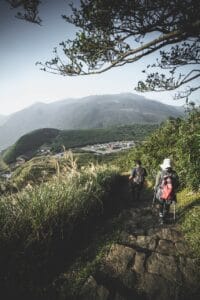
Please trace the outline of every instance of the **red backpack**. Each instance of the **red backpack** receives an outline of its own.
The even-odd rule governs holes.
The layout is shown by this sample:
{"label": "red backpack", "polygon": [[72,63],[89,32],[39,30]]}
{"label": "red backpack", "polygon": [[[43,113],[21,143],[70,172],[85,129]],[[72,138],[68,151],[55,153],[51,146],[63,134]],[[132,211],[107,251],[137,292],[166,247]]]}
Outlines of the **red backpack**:
{"label": "red backpack", "polygon": [[160,189],[160,199],[167,200],[171,200],[173,198],[174,192],[172,178],[173,177],[169,174],[165,175],[164,175],[161,182]]}

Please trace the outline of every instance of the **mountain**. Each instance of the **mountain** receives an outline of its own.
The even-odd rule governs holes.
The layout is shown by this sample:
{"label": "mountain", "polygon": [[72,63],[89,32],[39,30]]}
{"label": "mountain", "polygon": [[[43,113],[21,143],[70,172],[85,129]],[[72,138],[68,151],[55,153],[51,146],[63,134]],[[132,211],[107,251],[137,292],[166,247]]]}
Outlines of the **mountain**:
{"label": "mountain", "polygon": [[0,116],[0,126],[1,126],[8,120],[9,116],[1,115]]}
{"label": "mountain", "polygon": [[124,94],[92,96],[79,99],[71,99],[54,102],[49,104],[41,103],[37,103],[27,108],[13,114],[9,116],[9,118],[0,128],[0,151],[12,144],[21,136],[33,130],[41,128],[74,129],[98,128],[102,128],[115,125],[120,125],[138,123],[138,124],[159,123],[169,117],[175,117],[183,115],[180,107],[177,107],[163,104],[157,101],[147,99],[144,97],[129,93],[124,93]]}

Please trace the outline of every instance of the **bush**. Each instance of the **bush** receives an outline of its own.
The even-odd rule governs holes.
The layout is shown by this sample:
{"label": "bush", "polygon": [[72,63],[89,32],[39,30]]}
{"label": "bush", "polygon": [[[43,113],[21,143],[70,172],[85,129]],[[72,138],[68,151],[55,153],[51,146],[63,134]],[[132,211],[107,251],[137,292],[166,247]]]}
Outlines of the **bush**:
{"label": "bush", "polygon": [[150,179],[155,180],[155,176],[160,167],[159,166],[162,162],[164,158],[171,158],[173,162],[175,170],[176,170],[179,176],[182,187],[188,187],[194,190],[198,190],[200,187],[199,181],[200,175],[200,133],[200,109],[194,109],[183,119],[171,119],[162,124],[159,129],[154,132],[145,142],[139,145],[127,154],[120,157],[116,162],[122,169],[130,170],[133,166],[135,159],[140,159],[146,168],[149,175]]}

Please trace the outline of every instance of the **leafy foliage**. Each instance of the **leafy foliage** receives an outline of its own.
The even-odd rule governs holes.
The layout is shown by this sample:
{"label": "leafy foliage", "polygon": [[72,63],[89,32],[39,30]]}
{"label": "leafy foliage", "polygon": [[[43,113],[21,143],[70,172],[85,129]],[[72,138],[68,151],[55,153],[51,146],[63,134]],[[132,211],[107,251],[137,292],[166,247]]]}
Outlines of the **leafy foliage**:
{"label": "leafy foliage", "polygon": [[[173,90],[179,87],[184,87],[183,91],[177,94],[179,98],[187,97],[194,91],[200,88],[199,84],[197,80],[200,76],[199,64],[200,20],[199,14],[200,6],[199,1],[193,0],[178,0],[174,1],[168,0],[164,1],[160,0],[153,1],[133,0],[120,0],[116,1],[106,0],[81,0],[75,5],[71,4],[72,15],[62,15],[65,21],[78,27],[75,38],[60,42],[61,51],[54,47],[54,55],[53,59],[44,63],[38,62],[41,66],[42,70],[65,76],[96,74],[104,72],[112,68],[135,62],[160,50],[160,59],[157,59],[156,63],[146,66],[165,70],[164,75],[158,72],[148,73],[146,81],[139,81],[138,85],[136,89],[142,91],[150,91]],[[37,0],[6,0],[14,8],[21,8],[23,12],[19,11],[17,17],[21,18],[34,23],[41,24],[41,20],[38,14],[38,7],[41,1]],[[192,67],[184,71],[182,67],[188,65]],[[191,82],[193,86],[188,86]]]}
{"label": "leafy foliage", "polygon": [[192,109],[186,117],[185,119],[172,119],[167,121],[159,128],[143,143],[136,148],[129,152],[129,154],[118,159],[118,164],[124,169],[130,169],[135,159],[141,159],[143,163],[146,167],[149,175],[152,179],[155,178],[157,171],[164,158],[168,157],[172,159],[174,166],[177,171],[183,186],[190,187],[195,190],[199,189],[200,167],[199,169],[200,163],[200,113],[199,109]]}
{"label": "leafy foliage", "polygon": [[[172,1],[168,0],[164,2],[162,0],[150,1],[145,1],[141,0],[137,1],[130,0],[126,1],[122,0],[117,1],[103,0],[91,0],[87,1],[80,1],[80,5],[71,5],[72,11],[71,16],[62,16],[65,20],[79,28],[74,39],[60,42],[62,51],[54,50],[54,58],[41,65],[43,70],[57,74],[69,76],[95,74],[104,72],[112,68],[135,62],[150,54],[160,50],[160,59],[157,59],[156,63],[146,66],[165,70],[165,74],[159,74],[159,72],[147,73],[147,78],[145,82],[140,81],[138,85],[137,89],[141,91],[156,90],[172,90],[192,82],[196,85],[186,90],[185,97],[189,95],[200,87],[195,80],[200,77],[199,62],[199,40],[200,26],[199,11],[200,7],[198,2],[194,0],[182,0]],[[182,67],[189,65],[192,67],[188,71],[183,71]]]}
{"label": "leafy foliage", "polygon": [[40,0],[5,0],[10,4],[11,8],[19,9],[18,10],[16,17],[20,19],[24,19],[30,22],[40,25],[42,20],[40,19],[39,14],[38,7],[41,2]]}

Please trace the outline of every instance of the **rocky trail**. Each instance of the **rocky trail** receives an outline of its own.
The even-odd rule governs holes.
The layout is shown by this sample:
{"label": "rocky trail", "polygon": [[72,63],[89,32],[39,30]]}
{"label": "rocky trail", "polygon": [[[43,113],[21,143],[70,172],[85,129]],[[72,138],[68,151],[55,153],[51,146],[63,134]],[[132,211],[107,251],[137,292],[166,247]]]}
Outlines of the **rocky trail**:
{"label": "rocky trail", "polygon": [[120,237],[118,243],[113,243],[108,252],[101,261],[97,271],[93,274],[89,276],[80,290],[79,297],[83,300],[141,300],[145,299],[154,300],[187,300],[191,299],[195,300],[200,299],[199,269],[196,258],[192,254],[187,243],[184,238],[177,223],[173,221],[173,215],[168,224],[160,225],[158,219],[158,214],[156,209],[152,210],[151,204],[151,200],[147,199],[136,203],[132,203],[130,207],[122,211],[118,217],[121,223]]}

